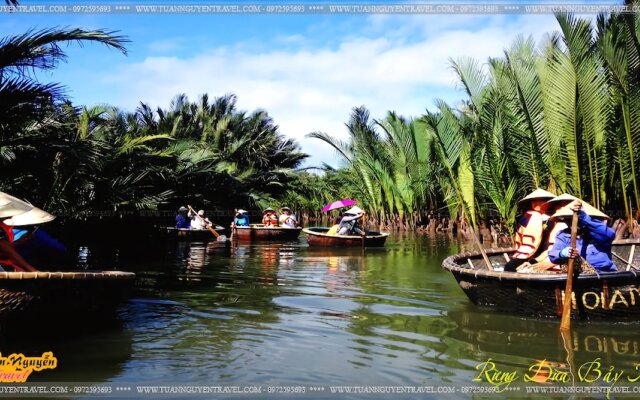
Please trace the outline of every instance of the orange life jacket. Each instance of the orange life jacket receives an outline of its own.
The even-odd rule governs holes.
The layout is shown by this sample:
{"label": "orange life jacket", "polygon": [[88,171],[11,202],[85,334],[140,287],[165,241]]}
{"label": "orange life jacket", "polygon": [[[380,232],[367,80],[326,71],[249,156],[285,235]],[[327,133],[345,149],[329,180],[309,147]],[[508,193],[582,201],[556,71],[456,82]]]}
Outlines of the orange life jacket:
{"label": "orange life jacket", "polygon": [[535,255],[543,240],[543,235],[544,223],[547,216],[536,211],[531,210],[526,212],[523,218],[523,223],[519,226],[514,238],[516,249],[512,257],[519,259],[528,259]]}
{"label": "orange life jacket", "polygon": [[[23,269],[19,267],[10,259],[5,256],[0,255],[0,265],[8,266],[18,271],[23,271]],[[11,227],[1,222],[0,223],[0,228],[4,231],[8,238],[10,243],[14,243],[14,235]]]}
{"label": "orange life jacket", "polygon": [[265,214],[262,221],[264,225],[269,226],[278,226],[278,219],[275,213],[269,213]]}
{"label": "orange life jacket", "polygon": [[568,228],[568,226],[565,222],[557,221],[556,222],[552,222],[548,225],[543,234],[543,240],[541,246],[542,249],[546,249],[548,251],[544,251],[536,257],[536,262],[549,261],[548,252],[553,248],[556,238],[557,234],[561,231]]}

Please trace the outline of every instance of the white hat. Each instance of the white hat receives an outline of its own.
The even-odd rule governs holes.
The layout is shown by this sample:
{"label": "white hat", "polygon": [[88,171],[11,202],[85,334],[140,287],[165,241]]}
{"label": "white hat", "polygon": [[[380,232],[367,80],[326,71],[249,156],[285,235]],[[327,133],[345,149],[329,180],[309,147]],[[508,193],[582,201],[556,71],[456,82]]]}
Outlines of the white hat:
{"label": "white hat", "polygon": [[0,218],[5,218],[15,216],[27,212],[34,208],[32,205],[26,202],[3,192],[0,192]]}
{"label": "white hat", "polygon": [[3,221],[6,225],[11,226],[17,226],[34,225],[49,222],[55,219],[55,216],[41,209],[34,207],[33,209],[27,212],[14,216]]}
{"label": "white hat", "polygon": [[[581,201],[582,205],[582,208],[588,216],[604,219],[609,219],[609,216],[608,216],[585,201]],[[565,205],[558,209],[550,218],[553,219],[561,218],[565,217],[569,217],[573,215],[573,210],[570,208],[574,200],[572,200],[571,203]],[[566,194],[562,196],[572,196]],[[564,198],[560,200],[567,200]],[[577,197],[573,199],[578,200]]]}
{"label": "white hat", "polygon": [[530,200],[538,199],[542,200],[547,199],[552,199],[556,197],[557,196],[545,190],[539,188],[534,191],[520,200],[518,203],[521,205],[523,205],[521,204]]}
{"label": "white hat", "polygon": [[364,212],[363,210],[356,206],[352,207],[352,208],[345,212],[345,214],[353,214],[351,215],[363,214]]}
{"label": "white hat", "polygon": [[243,214],[247,213],[247,211],[242,209],[238,209],[236,213],[237,214]]}
{"label": "white hat", "polygon": [[203,216],[205,215],[205,211],[203,210],[199,210],[198,213],[199,216]]}

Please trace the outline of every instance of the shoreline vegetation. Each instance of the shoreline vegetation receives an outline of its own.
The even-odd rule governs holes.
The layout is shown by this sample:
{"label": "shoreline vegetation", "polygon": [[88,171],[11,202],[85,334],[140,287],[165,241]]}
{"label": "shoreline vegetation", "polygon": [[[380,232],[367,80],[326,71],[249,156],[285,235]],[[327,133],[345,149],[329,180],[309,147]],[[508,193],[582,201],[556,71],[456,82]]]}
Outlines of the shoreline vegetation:
{"label": "shoreline vegetation", "polygon": [[[480,61],[465,57],[449,61],[465,97],[454,106],[439,100],[422,115],[410,119],[390,111],[383,119],[372,119],[364,106],[354,108],[346,127],[349,135],[345,141],[322,131],[307,135],[331,146],[341,159],[341,167],[301,168],[306,156],[295,141],[284,137],[266,110],[238,111],[233,93],[212,99],[205,93],[194,101],[178,93],[166,109],[142,103],[132,113],[107,104],[89,107],[71,104],[61,85],[38,82],[35,72],[53,69],[67,57],[61,45],[74,42],[96,42],[126,55],[127,38],[111,31],[58,28],[36,30],[0,39],[0,162],[3,168],[0,190],[25,199],[73,224],[85,220],[117,220],[128,214],[150,212],[166,215],[185,203],[219,212],[219,224],[231,222],[235,208],[246,208],[257,214],[266,207],[290,206],[306,225],[328,224],[330,216],[318,211],[329,201],[353,197],[367,213],[367,223],[383,230],[438,232],[469,238],[472,227],[485,243],[510,243],[518,211],[517,201],[537,186],[559,194],[568,192],[611,214],[619,237],[640,237],[640,188],[640,18],[634,14],[603,14],[592,20],[557,13],[558,29],[540,43],[518,36],[501,57]],[[148,219],[128,217],[127,223],[147,223]],[[96,218],[95,210],[105,213]]]}

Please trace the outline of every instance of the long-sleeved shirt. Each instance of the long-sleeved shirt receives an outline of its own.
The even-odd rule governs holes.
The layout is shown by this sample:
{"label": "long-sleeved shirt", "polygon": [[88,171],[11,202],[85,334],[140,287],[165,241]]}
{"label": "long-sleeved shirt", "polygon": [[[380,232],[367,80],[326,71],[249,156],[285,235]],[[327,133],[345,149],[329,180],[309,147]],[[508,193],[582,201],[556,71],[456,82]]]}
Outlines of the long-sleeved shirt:
{"label": "long-sleeved shirt", "polygon": [[190,220],[189,220],[182,214],[178,214],[176,217],[176,228],[183,229],[189,229],[190,227]]}
{"label": "long-sleeved shirt", "polygon": [[357,228],[360,229],[359,220],[363,216],[362,214],[352,215],[346,214],[341,220],[339,227],[339,232],[345,232],[340,234],[348,234],[352,232]]}
{"label": "long-sleeved shirt", "polygon": [[[615,271],[616,269],[611,257],[612,243],[615,237],[615,232],[604,222],[593,219],[581,210],[579,214],[578,224],[582,232],[577,238],[576,247],[580,256],[596,269],[600,271]],[[549,252],[549,257],[550,261],[556,264],[564,263],[568,260],[560,256],[560,252],[565,248],[571,246],[571,232],[569,227],[557,234],[554,245]]]}

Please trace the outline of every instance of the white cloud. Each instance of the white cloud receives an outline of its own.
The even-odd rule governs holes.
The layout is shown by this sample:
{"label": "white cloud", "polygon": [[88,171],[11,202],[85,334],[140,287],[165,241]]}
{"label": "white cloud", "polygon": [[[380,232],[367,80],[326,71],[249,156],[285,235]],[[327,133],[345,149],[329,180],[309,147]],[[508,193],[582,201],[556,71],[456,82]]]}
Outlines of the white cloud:
{"label": "white cloud", "polygon": [[[189,58],[149,56],[143,61],[122,66],[117,74],[106,78],[109,84],[119,88],[119,98],[112,99],[111,103],[133,109],[140,100],[155,106],[166,106],[174,95],[184,92],[192,98],[202,93],[218,96],[231,92],[238,95],[240,109],[266,109],[280,126],[282,133],[299,141],[305,151],[313,155],[309,164],[318,165],[322,161],[337,165],[333,151],[326,145],[303,138],[310,131],[323,131],[343,138],[347,135],[344,126],[352,107],[366,105],[374,118],[382,118],[388,109],[404,115],[417,115],[432,104],[431,92],[440,93],[455,89],[455,78],[447,60],[465,55],[484,61],[490,56],[499,56],[518,34],[531,34],[539,40],[541,33],[557,29],[553,16],[523,18],[483,17],[481,25],[468,16],[445,18],[413,16],[405,18],[377,16],[369,19],[365,31],[369,32],[368,36],[351,35],[342,39],[338,47],[297,50],[277,50],[249,51],[241,46],[215,48]],[[276,42],[305,43],[304,34],[280,37]],[[399,29],[395,29],[399,21],[403,21]]]}
{"label": "white cloud", "polygon": [[154,41],[148,44],[148,48],[150,52],[157,53],[164,53],[177,50],[184,46],[185,42],[184,38],[171,38],[167,39],[162,39]]}

